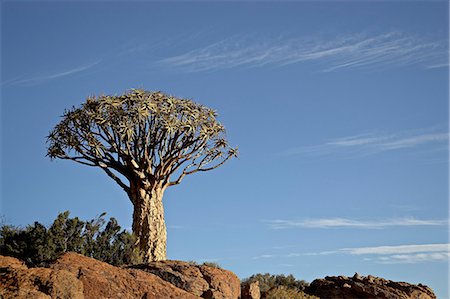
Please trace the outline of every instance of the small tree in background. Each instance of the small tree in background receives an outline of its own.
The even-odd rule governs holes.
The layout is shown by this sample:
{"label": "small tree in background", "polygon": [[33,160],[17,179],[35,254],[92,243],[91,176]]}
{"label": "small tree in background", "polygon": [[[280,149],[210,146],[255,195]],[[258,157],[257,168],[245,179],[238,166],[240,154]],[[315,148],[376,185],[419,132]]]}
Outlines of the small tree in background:
{"label": "small tree in background", "polygon": [[318,297],[313,296],[309,295],[304,292],[309,285],[306,281],[302,280],[297,280],[292,274],[286,275],[288,276],[282,274],[278,275],[274,275],[267,273],[263,274],[259,273],[253,275],[248,278],[242,280],[242,285],[248,285],[254,282],[258,282],[259,287],[261,292],[261,298],[275,298],[310,299],[318,299]]}
{"label": "small tree in background", "polygon": [[175,98],[159,92],[150,92],[142,90],[133,90],[123,95],[111,96],[89,97],[80,108],[73,108],[65,112],[61,121],[48,136],[48,156],[52,159],[58,158],[71,160],[86,165],[100,168],[126,192],[134,208],[132,228],[140,248],[145,254],[147,261],[166,260],[166,231],[162,198],[167,187],[179,184],[186,175],[214,169],[225,163],[229,158],[237,155],[237,149],[230,147],[225,138],[225,129],[216,119],[217,114],[211,109],[190,100]]}
{"label": "small tree in background", "polygon": [[264,274],[258,273],[247,278],[242,280],[242,284],[249,284],[253,282],[259,282],[259,286],[262,293],[268,292],[271,289],[282,286],[286,288],[292,289],[296,289],[302,291],[308,286],[307,282],[303,280],[298,280],[291,274],[286,276],[282,274],[278,275],[274,275],[267,273]]}

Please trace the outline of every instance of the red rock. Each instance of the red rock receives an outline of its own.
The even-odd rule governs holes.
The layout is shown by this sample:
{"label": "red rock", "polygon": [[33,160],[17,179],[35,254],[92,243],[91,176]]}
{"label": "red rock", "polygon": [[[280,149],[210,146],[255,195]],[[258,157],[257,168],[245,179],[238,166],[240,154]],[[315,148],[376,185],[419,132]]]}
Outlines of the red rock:
{"label": "red rock", "polygon": [[233,273],[223,269],[202,265],[195,265],[181,261],[160,261],[154,262],[144,265],[140,265],[135,267],[156,275],[168,282],[188,292],[204,298],[225,299],[236,299],[240,297],[240,279]]}
{"label": "red rock", "polygon": [[144,298],[148,299],[171,298],[180,298],[193,299],[199,297],[189,293],[167,282],[155,275],[136,269],[127,269],[116,267],[100,261],[74,253],[66,253],[50,266],[53,269],[64,269],[74,274],[82,283],[84,287],[84,294],[85,298],[99,299],[102,298],[118,298],[125,299]]}
{"label": "red rock", "polygon": [[251,283],[244,284],[241,289],[242,299],[259,299],[261,298],[261,294],[259,285],[259,281],[255,281]]}
{"label": "red rock", "polygon": [[23,261],[20,260],[12,257],[6,256],[0,256],[0,268],[6,268],[23,269],[28,269],[28,268]]}
{"label": "red rock", "polygon": [[84,298],[83,293],[83,285],[73,274],[63,270],[55,270],[44,268],[32,268],[28,269],[21,261],[13,258],[0,256],[0,298],[11,298],[24,299],[35,298],[40,299],[49,298],[64,299],[62,298],[73,299],[80,299]]}
{"label": "red rock", "polygon": [[203,278],[207,281],[209,285],[209,289],[203,298],[222,299],[236,299],[240,297],[241,293],[240,284],[240,280],[235,274],[230,271],[218,268],[203,265],[199,267],[199,268],[203,275]]}
{"label": "red rock", "polygon": [[49,268],[29,268],[20,260],[13,258],[0,256],[0,298],[58,298],[77,299],[86,298],[91,299],[111,298],[132,299],[136,298],[157,299],[162,298],[166,299],[175,298],[192,299],[199,298],[236,299],[240,297],[240,282],[236,275],[229,271],[203,265],[192,265],[186,262],[174,261],[155,262],[149,265],[138,267],[115,267],[106,263],[75,253],[66,253],[51,264]]}
{"label": "red rock", "polygon": [[396,282],[376,277],[370,275],[366,277],[360,276],[355,274],[351,279],[343,276],[333,277],[325,277],[325,279],[317,279],[312,282],[306,291],[310,294],[323,298],[337,298],[356,299],[360,298],[371,299],[436,299],[434,292],[428,287],[420,284],[418,285],[411,284],[404,282]]}

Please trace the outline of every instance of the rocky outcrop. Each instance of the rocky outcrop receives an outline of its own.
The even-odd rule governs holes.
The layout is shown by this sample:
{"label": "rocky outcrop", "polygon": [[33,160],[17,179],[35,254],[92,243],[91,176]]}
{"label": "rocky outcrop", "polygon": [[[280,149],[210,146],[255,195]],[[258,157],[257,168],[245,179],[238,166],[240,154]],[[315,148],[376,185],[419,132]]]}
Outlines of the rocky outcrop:
{"label": "rocky outcrop", "polygon": [[74,275],[83,285],[85,298],[122,298],[126,299],[143,298],[149,299],[152,298],[180,298],[193,299],[199,297],[189,293],[163,280],[157,276],[146,272],[135,269],[126,269],[113,266],[103,262],[74,253],[66,253],[51,265],[51,269],[56,270],[64,269]]}
{"label": "rocky outcrop", "polygon": [[404,282],[396,282],[368,275],[367,277],[361,276],[356,273],[353,277],[337,276],[314,280],[307,289],[307,293],[323,298],[336,298],[357,299],[361,298],[368,299],[436,299],[434,292],[428,287],[421,284],[415,285]]}
{"label": "rocky outcrop", "polygon": [[204,265],[193,265],[189,263],[178,261],[162,261],[134,267],[115,267],[106,263],[74,253],[66,253],[51,264],[49,268],[29,268],[20,260],[10,257],[0,256],[0,298],[4,299],[13,298],[23,299],[27,298],[88,299],[115,298],[128,299],[141,298],[145,299],[174,298],[192,299],[199,298],[236,299],[240,297],[240,281],[235,274],[229,271]]}
{"label": "rocky outcrop", "polygon": [[0,256],[0,298],[16,298],[20,299],[37,298],[35,299],[66,298],[80,299],[85,298],[83,292],[83,283],[72,274],[64,270],[55,270],[44,268],[28,268],[24,263],[17,259],[9,257]]}
{"label": "rocky outcrop", "polygon": [[241,293],[242,294],[241,298],[244,299],[259,299],[261,298],[261,294],[259,285],[259,281],[253,281],[255,282],[245,284],[242,286]]}
{"label": "rocky outcrop", "polygon": [[[301,291],[288,295],[290,290],[279,287],[271,290],[271,294],[261,292],[258,283],[254,283],[243,285],[241,298],[241,288],[239,279],[235,274],[229,271],[205,265],[199,265],[178,261],[160,261],[138,266],[126,267],[115,267],[106,263],[74,253],[66,253],[51,264],[49,268],[29,268],[20,260],[10,257],[0,256],[0,299],[14,298],[21,299],[35,298],[40,299],[84,299],[120,298],[129,299],[140,298],[144,299],[173,298],[193,299],[197,298],[224,299],[256,299],[268,297],[311,298]],[[435,293],[428,287],[420,284],[415,285],[404,282],[396,282],[376,277],[370,275],[366,277],[356,274],[352,277],[337,276],[314,280],[304,292],[320,298],[373,299],[436,299]]]}
{"label": "rocky outcrop", "polygon": [[202,265],[194,265],[190,263],[179,261],[157,261],[145,265],[133,266],[132,268],[140,269],[155,275],[168,282],[190,293],[203,298],[220,299],[236,299],[240,297],[240,279],[233,273],[223,269]]}

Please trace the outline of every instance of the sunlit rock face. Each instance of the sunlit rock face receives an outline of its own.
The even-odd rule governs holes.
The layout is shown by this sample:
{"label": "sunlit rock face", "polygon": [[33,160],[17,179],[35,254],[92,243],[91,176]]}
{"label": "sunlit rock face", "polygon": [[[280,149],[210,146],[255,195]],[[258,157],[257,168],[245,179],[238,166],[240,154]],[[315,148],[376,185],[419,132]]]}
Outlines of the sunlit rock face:
{"label": "sunlit rock face", "polygon": [[307,290],[308,293],[322,298],[337,298],[356,299],[360,298],[371,299],[435,299],[436,296],[431,288],[421,284],[416,285],[403,282],[396,282],[376,277],[370,275],[366,276],[361,276],[356,273],[353,277],[338,276],[328,277],[328,276],[323,279],[317,279],[312,282]]}

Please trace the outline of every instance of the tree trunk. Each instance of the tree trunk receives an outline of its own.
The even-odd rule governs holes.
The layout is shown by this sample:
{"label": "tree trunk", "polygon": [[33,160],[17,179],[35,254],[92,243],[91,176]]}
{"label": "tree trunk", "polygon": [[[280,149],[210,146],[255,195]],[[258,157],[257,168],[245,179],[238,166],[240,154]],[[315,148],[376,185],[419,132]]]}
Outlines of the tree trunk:
{"label": "tree trunk", "polygon": [[162,200],[163,194],[163,190],[160,188],[154,188],[150,190],[147,190],[143,188],[132,188],[130,196],[134,206],[132,229],[137,238],[137,243],[139,247],[145,255],[145,262],[166,260],[166,241],[167,237],[166,228],[164,217],[164,209]]}

